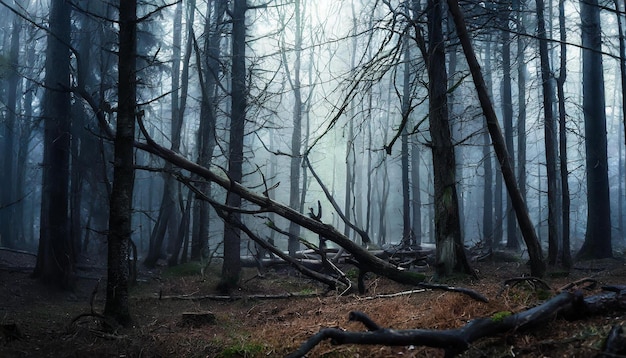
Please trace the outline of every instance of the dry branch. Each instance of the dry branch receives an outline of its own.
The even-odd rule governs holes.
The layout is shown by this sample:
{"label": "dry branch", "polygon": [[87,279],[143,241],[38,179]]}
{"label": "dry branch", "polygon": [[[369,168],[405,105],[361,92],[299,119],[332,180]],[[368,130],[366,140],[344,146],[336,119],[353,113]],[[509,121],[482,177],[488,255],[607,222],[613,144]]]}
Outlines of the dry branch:
{"label": "dry branch", "polygon": [[324,328],[305,342],[293,353],[288,357],[303,357],[318,344],[326,339],[331,339],[332,344],[349,344],[403,346],[413,345],[418,346],[425,346],[444,349],[446,357],[452,357],[468,349],[472,343],[482,338],[526,329],[534,327],[558,316],[577,318],[606,312],[626,309],[626,290],[621,289],[617,292],[604,293],[584,298],[580,292],[563,292],[542,304],[530,309],[502,318],[478,318],[459,328],[443,330],[418,329],[396,330],[381,327],[370,319],[366,314],[359,312],[350,312],[349,321],[358,321],[364,324],[369,331],[363,332],[351,332],[336,328]]}
{"label": "dry branch", "polygon": [[269,300],[278,299],[301,298],[310,298],[319,296],[319,293],[293,293],[271,294],[243,295],[171,295],[165,296],[157,293],[158,300],[173,300],[196,301],[208,300],[219,301],[226,301],[249,300],[247,299],[256,300]]}

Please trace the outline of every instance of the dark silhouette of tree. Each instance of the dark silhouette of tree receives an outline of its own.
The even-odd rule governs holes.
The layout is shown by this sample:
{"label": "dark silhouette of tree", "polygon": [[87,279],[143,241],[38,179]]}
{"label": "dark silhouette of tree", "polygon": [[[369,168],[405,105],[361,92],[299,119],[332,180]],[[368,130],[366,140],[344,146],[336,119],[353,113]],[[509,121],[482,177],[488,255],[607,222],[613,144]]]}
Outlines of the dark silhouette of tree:
{"label": "dark silhouette of tree", "polygon": [[124,326],[130,325],[131,321],[128,300],[129,260],[129,248],[132,230],[131,224],[132,212],[132,202],[134,186],[134,154],[135,116],[142,116],[143,112],[137,115],[136,94],[137,22],[137,0],[120,1],[119,12],[118,97],[118,108],[115,139],[113,183],[110,204],[108,243],[107,289],[104,315]]}
{"label": "dark silhouette of tree", "polygon": [[6,91],[6,115],[0,131],[4,140],[2,148],[3,154],[0,163],[2,163],[3,174],[0,183],[3,187],[0,191],[0,234],[1,244],[9,248],[15,248],[17,244],[17,229],[21,224],[15,222],[17,205],[15,205],[20,199],[16,190],[17,187],[16,178],[17,167],[25,164],[17,162],[16,141],[18,138],[19,130],[17,112],[17,99],[18,85],[20,81],[19,66],[19,60],[20,38],[22,23],[21,18],[14,16],[11,31],[6,31],[7,35],[10,34],[10,47],[8,53],[8,63],[9,67],[8,71]]}
{"label": "dark silhouette of tree", "polygon": [[[527,83],[526,79],[527,75],[527,69],[525,56],[525,52],[527,45],[527,39],[523,36],[517,36],[517,53],[516,57],[517,67],[517,94],[518,98],[517,135],[517,170],[517,178],[519,189],[523,199],[526,201],[526,183],[527,179],[526,164],[527,151],[526,124],[527,116],[526,103]],[[519,34],[526,32],[525,24],[526,20],[525,5],[525,0],[513,0],[513,7],[516,17],[516,29]]]}
{"label": "dark silhouette of tree", "polygon": [[602,37],[600,17],[600,8],[597,0],[581,0],[580,4],[583,56],[582,62],[583,66],[583,111],[585,127],[585,142],[587,185],[587,226],[584,243],[577,255],[578,258],[601,258],[612,257],[611,228],[607,151],[607,143],[604,82],[602,54]]}
{"label": "dark silhouette of tree", "polygon": [[443,13],[441,0],[428,0],[428,55],[427,59],[429,104],[429,118],[433,163],[434,200],[435,210],[436,252],[436,271],[441,276],[449,275],[454,272],[471,274],[472,272],[466,257],[461,234],[458,199],[456,187],[456,168],[454,146],[451,138],[447,99],[447,77],[442,25]]}
{"label": "dark silhouette of tree", "polygon": [[[407,126],[405,125],[401,134],[401,166],[402,206],[403,228],[401,241],[404,246],[409,246],[414,240],[411,223],[411,188],[409,180],[409,135]],[[407,123],[411,112],[411,54],[408,35],[405,35],[403,42],[404,50],[403,80],[402,103],[401,112],[402,110],[402,122]],[[411,166],[419,165],[418,158],[411,158],[413,162]]]}
{"label": "dark silhouette of tree", "polygon": [[562,201],[562,237],[561,262],[564,267],[569,269],[572,264],[570,238],[570,198],[568,178],[569,174],[567,164],[567,136],[566,117],[565,94],[565,84],[567,73],[567,33],[565,25],[565,9],[564,0],[559,0],[559,18],[560,48],[560,69],[557,81],[558,106],[559,110],[559,140],[560,162],[561,193]]}
{"label": "dark silhouette of tree", "polygon": [[[198,130],[198,163],[205,167],[209,167],[213,157],[216,140],[215,128],[216,124],[217,89],[219,81],[220,69],[220,46],[225,28],[224,16],[228,5],[227,0],[216,0],[208,7],[204,29],[203,61],[199,58],[201,53],[197,53],[201,92],[200,122]],[[206,247],[209,234],[210,205],[202,200],[196,200],[194,204],[193,229],[191,251],[191,259],[199,259],[202,251]],[[211,184],[205,181],[200,181],[197,188],[210,197],[211,193]],[[199,47],[195,51],[200,52]]]}
{"label": "dark silhouette of tree", "polygon": [[[243,145],[246,108],[246,26],[245,21],[247,6],[246,0],[234,0],[232,12],[232,39],[231,110],[228,158],[228,176],[233,182],[241,183],[243,176],[242,170],[243,160]],[[234,288],[238,284],[241,268],[240,255],[241,229],[225,222],[224,235],[224,260],[220,285],[221,290],[228,290]],[[239,194],[230,191],[227,195],[227,205],[233,208],[240,208],[242,200]],[[237,212],[228,213],[236,222],[240,221],[241,215]]]}
{"label": "dark silhouette of tree", "polygon": [[[485,177],[483,191],[483,239],[487,248],[491,250],[494,246],[494,187],[493,183],[494,179],[494,172],[492,164],[492,152],[490,142],[489,132],[485,130],[483,137],[483,164]],[[493,99],[493,95],[492,90],[493,86],[491,56],[491,41],[487,40],[485,46],[484,64],[485,70],[485,79],[489,93],[489,97]]]}
{"label": "dark silhouette of tree", "polygon": [[554,89],[549,57],[544,9],[544,4],[543,0],[536,0],[541,73],[543,100],[545,152],[546,160],[547,186],[548,224],[548,241],[549,245],[548,250],[548,263],[552,265],[556,264],[558,253],[558,226],[559,228],[557,207],[558,203],[557,184],[557,172],[556,168],[557,158],[557,138],[556,119],[554,115],[553,106]]}
{"label": "dark silhouette of tree", "polygon": [[[511,11],[509,2],[504,2],[498,5],[499,19],[502,28],[501,35],[501,45],[502,71],[503,73],[501,87],[501,92],[502,110],[505,140],[510,162],[515,164],[515,155],[513,125],[513,109],[512,90],[511,67],[511,56],[510,19]],[[506,244],[507,248],[514,250],[519,250],[519,243],[517,237],[516,222],[511,201],[507,196],[506,205],[506,222],[507,227]]]}
{"label": "dark silhouette of tree", "polygon": [[42,115],[44,126],[44,149],[42,187],[40,238],[36,265],[33,275],[45,282],[64,288],[73,286],[72,278],[75,259],[69,229],[68,199],[70,162],[70,127],[71,119],[70,92],[70,4],[64,1],[53,1],[50,8],[49,31],[47,37],[48,46],[46,51],[45,80],[46,85]]}
{"label": "dark silhouette of tree", "polygon": [[[295,41],[293,50],[294,60],[293,68],[290,71],[288,62],[284,60],[284,65],[287,71],[288,80],[292,90],[294,99],[293,110],[293,129],[291,140],[290,177],[289,206],[299,211],[301,205],[300,188],[300,183],[302,160],[301,156],[302,138],[302,130],[303,104],[301,86],[301,66],[302,44],[302,35],[303,27],[302,23],[303,13],[300,0],[295,0],[294,4],[295,32]],[[289,227],[288,250],[290,255],[294,257],[300,246],[299,238],[300,234],[300,228],[297,224],[290,222]],[[283,58],[287,59],[283,51]]]}
{"label": "dark silhouette of tree", "polygon": [[[158,217],[151,234],[150,239],[149,251],[144,261],[144,265],[150,268],[154,267],[159,259],[164,253],[163,244],[167,233],[170,243],[178,241],[178,230],[180,222],[180,213],[177,202],[178,196],[178,187],[175,179],[169,173],[171,170],[171,163],[165,163],[164,188]],[[180,67],[181,63],[182,29],[182,19],[183,13],[182,2],[177,2],[175,9],[173,28],[172,60],[171,75],[171,125],[170,129],[171,141],[171,149],[179,152],[181,139],[182,115],[184,108],[181,108],[181,98],[186,101],[186,92],[181,97],[181,80]],[[188,78],[182,78],[182,82],[187,82]],[[187,69],[189,58],[187,58]],[[187,46],[191,46],[190,42]]]}

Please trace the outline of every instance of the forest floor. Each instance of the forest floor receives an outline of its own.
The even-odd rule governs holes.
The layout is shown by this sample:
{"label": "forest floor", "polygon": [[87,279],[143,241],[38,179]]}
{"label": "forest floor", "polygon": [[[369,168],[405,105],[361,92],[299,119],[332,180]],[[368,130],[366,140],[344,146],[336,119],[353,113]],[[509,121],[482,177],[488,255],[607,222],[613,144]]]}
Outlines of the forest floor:
{"label": "forest floor", "polygon": [[[486,317],[505,311],[516,313],[537,305],[568,283],[590,276],[601,284],[626,284],[626,264],[622,259],[579,262],[568,275],[553,270],[545,280],[553,291],[538,291],[526,283],[503,289],[503,281],[527,273],[527,267],[521,262],[476,263],[480,280],[457,279],[446,283],[475,290],[488,297],[490,303],[482,303],[460,293],[428,290],[395,297],[378,296],[416,289],[373,276],[367,280],[367,295],[348,294],[340,297],[337,292],[325,293],[325,288],[288,270],[268,271],[260,277],[255,269],[245,269],[236,300],[220,300],[215,290],[218,268],[211,268],[206,281],[201,280],[198,264],[192,263],[170,269],[165,267],[140,273],[140,282],[132,288],[130,298],[133,327],[105,333],[96,317],[86,316],[71,322],[82,313],[91,313],[92,295],[94,312],[103,312],[105,292],[105,269],[82,271],[75,292],[56,291],[29,277],[28,268],[34,266],[34,257],[0,251],[0,326],[0,357],[281,357],[292,352],[323,327],[334,327],[352,331],[364,331],[362,324],[346,320],[350,311],[363,311],[381,326],[397,329],[444,329],[464,326],[471,318]],[[528,331],[509,333],[478,340],[461,356],[468,357],[592,357],[600,352],[605,338],[613,325],[626,325],[626,311],[574,321],[557,319]],[[327,341],[320,344],[310,353],[310,357],[442,357],[443,350],[416,346],[393,347],[377,346],[332,345]],[[184,312],[213,312],[216,321],[208,324],[185,324],[181,319]],[[286,298],[277,298],[285,294],[299,295]],[[599,288],[584,295],[598,294]]]}

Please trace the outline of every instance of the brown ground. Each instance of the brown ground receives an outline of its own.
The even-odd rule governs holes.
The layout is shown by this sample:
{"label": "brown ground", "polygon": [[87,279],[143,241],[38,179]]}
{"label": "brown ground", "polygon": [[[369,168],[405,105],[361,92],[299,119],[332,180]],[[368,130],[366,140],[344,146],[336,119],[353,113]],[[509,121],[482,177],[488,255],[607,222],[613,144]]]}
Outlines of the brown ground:
{"label": "brown ground", "polygon": [[[494,263],[477,265],[481,278],[477,281],[453,281],[449,284],[471,288],[487,296],[491,303],[481,303],[458,293],[430,291],[392,298],[368,298],[352,294],[340,298],[336,293],[323,294],[324,287],[291,273],[269,271],[262,277],[256,276],[256,270],[245,270],[239,295],[247,298],[234,301],[158,299],[158,295],[216,295],[214,278],[201,283],[197,265],[190,264],[176,269],[141,273],[142,281],[131,292],[131,313],[135,322],[132,328],[120,330],[113,334],[103,332],[96,319],[89,317],[79,319],[76,324],[70,324],[79,314],[90,312],[90,297],[103,271],[83,271],[80,275],[94,277],[81,279],[75,293],[52,291],[37,281],[30,279],[26,271],[9,267],[28,267],[34,264],[34,257],[0,251],[0,325],[17,324],[22,339],[7,341],[7,334],[0,334],[0,357],[282,357],[296,349],[300,344],[324,327],[337,327],[354,331],[365,330],[359,323],[347,322],[348,312],[355,310],[363,311],[382,326],[399,329],[410,328],[442,329],[462,326],[471,319],[505,311],[519,312],[540,302],[538,293],[525,285],[506,290],[497,298],[503,280],[527,272],[527,268],[521,263]],[[569,322],[559,318],[530,332],[517,333],[479,340],[465,353],[465,357],[592,357],[598,353],[609,330],[615,324],[626,325],[626,312],[617,312],[610,315]],[[442,350],[419,347],[335,346],[325,341],[311,353],[310,357],[443,357]],[[555,289],[583,277],[593,277],[603,284],[626,284],[626,263],[618,260],[579,263],[568,277],[556,274],[545,280]],[[216,317],[216,324],[193,327],[181,325],[181,312],[212,311]],[[380,278],[370,277],[367,297],[412,289]],[[320,294],[309,298],[253,299],[250,295],[287,293]],[[104,281],[97,292],[94,309],[101,313],[104,303]],[[216,277],[216,269],[209,274]]]}

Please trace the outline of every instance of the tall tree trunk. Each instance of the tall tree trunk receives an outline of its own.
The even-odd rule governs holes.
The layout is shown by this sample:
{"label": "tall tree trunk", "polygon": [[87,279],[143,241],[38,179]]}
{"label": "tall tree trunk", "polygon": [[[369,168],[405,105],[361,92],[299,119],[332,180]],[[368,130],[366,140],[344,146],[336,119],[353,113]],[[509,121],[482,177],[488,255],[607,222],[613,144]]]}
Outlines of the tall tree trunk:
{"label": "tall tree trunk", "polygon": [[[502,50],[502,68],[503,74],[501,86],[502,102],[502,109],[505,139],[509,160],[513,165],[515,162],[514,149],[513,116],[513,107],[511,83],[511,64],[510,31],[509,25],[511,12],[508,3],[503,3],[504,8],[499,11],[502,30],[501,32]],[[519,249],[519,242],[517,238],[516,222],[510,198],[507,195],[506,206],[507,230],[506,241],[507,239],[507,248],[517,251]]]}
{"label": "tall tree trunk", "polygon": [[559,0],[559,15],[560,47],[560,69],[559,76],[557,80],[557,86],[559,113],[559,140],[560,162],[561,191],[562,197],[562,244],[561,261],[563,266],[569,269],[572,264],[570,238],[570,204],[567,161],[567,134],[566,121],[565,92],[564,88],[567,72],[567,47],[566,45],[567,37],[565,25],[565,11],[564,0]]}
{"label": "tall tree trunk", "polygon": [[[295,56],[292,75],[293,79],[289,75],[289,80],[294,96],[293,119],[293,130],[291,140],[290,177],[290,187],[289,206],[297,210],[300,208],[300,173],[302,160],[301,156],[302,136],[302,100],[300,75],[302,46],[302,17],[301,4],[300,0],[295,0],[294,6],[295,28],[295,43],[293,51]],[[288,250],[290,255],[293,257],[300,247],[299,237],[300,233],[300,226],[290,221],[289,227]],[[289,67],[285,60],[285,66]]]}
{"label": "tall tree trunk", "polygon": [[[224,16],[228,7],[228,0],[216,0],[212,2],[213,9],[209,6],[207,10],[206,21],[204,29],[205,35],[204,49],[205,61],[200,61],[200,54],[197,54],[202,98],[201,101],[200,122],[198,133],[199,152],[198,163],[205,167],[209,167],[211,163],[216,141],[215,127],[217,118],[216,109],[216,94],[220,64],[220,47],[224,26]],[[195,200],[194,217],[191,251],[191,259],[199,259],[203,250],[206,246],[209,238],[210,205],[202,200]],[[201,181],[197,188],[210,197],[211,193],[211,183]]]}
{"label": "tall tree trunk", "polygon": [[585,142],[587,185],[587,226],[584,243],[577,255],[580,258],[603,258],[612,257],[611,227],[608,170],[604,80],[602,56],[602,35],[598,0],[580,0],[583,56],[583,108],[585,127]]}
{"label": "tall tree trunk", "polygon": [[131,221],[132,215],[132,203],[134,184],[134,149],[133,145],[135,132],[136,98],[137,18],[136,14],[137,6],[136,0],[120,1],[119,12],[119,49],[118,72],[118,113],[116,125],[113,183],[110,201],[110,206],[108,244],[108,261],[107,290],[104,315],[113,319],[123,326],[129,326],[132,320],[130,314],[128,300],[129,258],[129,250],[132,231]]}
{"label": "tall tree trunk", "polygon": [[[526,200],[526,178],[527,176],[526,169],[526,83],[527,69],[525,59],[525,55],[526,41],[523,36],[517,36],[517,54],[516,58],[517,64],[517,85],[518,105],[517,128],[517,147],[518,171],[517,176],[519,189],[523,199]],[[526,32],[525,25],[524,4],[525,0],[514,0],[514,8],[516,12],[517,24],[517,30],[520,34]]]}
{"label": "tall tree trunk", "polygon": [[541,248],[528,213],[526,205],[516,185],[514,172],[509,162],[504,139],[494,110],[477,60],[468,34],[463,15],[458,4],[458,0],[447,0],[450,11],[454,19],[458,36],[463,48],[478,94],[482,109],[484,113],[493,145],[501,167],[505,183],[509,192],[521,231],[527,247],[530,260],[531,275],[541,277],[545,272],[545,265]]}
{"label": "tall tree trunk", "polygon": [[[231,118],[229,142],[228,173],[229,178],[237,183],[241,183],[243,176],[242,170],[243,160],[243,145],[246,108],[246,66],[245,62],[246,32],[245,17],[247,6],[246,0],[234,0],[232,15],[232,73]],[[241,268],[240,255],[240,229],[225,222],[224,235],[224,259],[220,284],[220,289],[225,291],[236,287],[239,281]],[[238,209],[241,205],[241,197],[237,194],[230,192],[227,197],[227,205]],[[236,212],[228,213],[236,222],[240,222],[241,215]]]}
{"label": "tall tree trunk", "polygon": [[622,109],[624,133],[623,139],[626,141],[626,32],[626,5],[623,1],[615,0],[615,2],[619,38],[620,68],[622,92]]}
{"label": "tall tree trunk", "polygon": [[559,228],[557,206],[558,202],[557,183],[557,138],[556,119],[554,115],[552,100],[554,96],[553,80],[551,72],[546,30],[546,23],[544,13],[544,4],[543,0],[536,0],[539,45],[540,55],[544,118],[544,133],[546,164],[547,186],[548,220],[548,263],[552,265],[556,264],[558,253],[558,245],[559,241],[558,228]]}
{"label": "tall tree trunk", "polygon": [[436,243],[436,265],[437,275],[446,276],[454,272],[459,273],[472,273],[465,255],[461,234],[458,200],[456,188],[456,169],[454,147],[452,143],[448,113],[447,96],[447,78],[442,26],[443,15],[442,6],[443,0],[428,0],[428,23],[428,64],[429,120],[432,145],[434,192]]}
{"label": "tall tree trunk", "polygon": [[[484,174],[485,178],[483,190],[483,238],[488,249],[494,248],[494,187],[493,183],[494,177],[494,173],[492,165],[492,156],[489,135],[488,131],[485,131],[483,137],[483,158]],[[488,86],[489,97],[493,99],[493,93],[491,92],[493,87],[491,57],[491,42],[489,37],[486,42],[485,55],[484,64],[485,62],[485,80]]]}
{"label": "tall tree trunk", "polygon": [[[163,197],[158,218],[153,229],[150,240],[149,252],[144,261],[144,265],[150,268],[154,267],[163,253],[163,245],[167,231],[175,235],[169,235],[170,243],[178,241],[176,237],[180,220],[180,213],[176,203],[178,195],[178,188],[175,181],[169,173],[171,168],[171,163],[166,163],[165,167]],[[182,125],[182,121],[180,101],[180,95],[181,77],[180,72],[182,35],[182,2],[178,2],[175,9],[173,28],[172,62],[171,99],[171,126],[170,130],[171,140],[171,149],[178,152],[180,145],[180,137]]]}
{"label": "tall tree trunk", "polygon": [[[407,126],[404,124],[401,135],[401,174],[402,196],[402,203],[403,231],[401,241],[403,246],[409,246],[413,240],[413,236],[411,224],[410,186],[409,179],[409,138]],[[402,95],[402,122],[407,123],[410,115],[411,99],[411,95],[410,86],[411,82],[410,77],[411,73],[409,40],[408,35],[403,39],[404,53],[403,92]]]}
{"label": "tall tree trunk", "polygon": [[48,39],[48,46],[46,51],[45,80],[46,88],[44,96],[43,114],[44,130],[44,147],[40,233],[39,247],[34,276],[54,285],[65,288],[73,286],[72,280],[74,260],[73,246],[70,240],[69,229],[68,203],[70,154],[70,96],[68,88],[70,87],[70,4],[64,1],[55,1],[51,3]]}
{"label": "tall tree trunk", "polygon": [[21,24],[21,19],[17,16],[15,16],[12,23],[11,37],[9,53],[9,66],[7,82],[6,116],[3,125],[4,129],[3,142],[3,154],[1,159],[3,172],[0,182],[2,186],[0,193],[0,244],[10,248],[15,248],[16,242],[16,228],[15,217],[17,200],[21,200],[16,195],[16,165],[22,165],[14,161],[16,158],[16,142],[15,140],[18,135],[17,115],[17,91],[20,78],[19,69],[19,55]]}
{"label": "tall tree trunk", "polygon": [[[180,148],[181,135],[188,92],[189,78],[189,69],[192,51],[193,41],[193,27],[195,16],[196,0],[191,0],[187,2],[186,21],[187,25],[185,50],[183,58],[182,71],[180,81],[180,92],[179,101],[175,110],[172,111],[174,128],[173,131],[175,135],[174,137],[177,141],[176,148]],[[178,264],[180,258],[179,254],[188,232],[188,227],[181,227],[181,225],[190,225],[189,214],[182,205],[176,207],[181,211],[180,216],[180,221],[173,225],[170,224],[171,229],[178,229],[173,238],[170,236],[170,246],[172,254],[169,259],[168,265],[172,266]],[[180,199],[182,196],[179,185],[177,190]],[[183,251],[184,260],[186,261],[187,252]],[[175,57],[180,57],[180,49]],[[174,221],[179,217],[175,214]]]}
{"label": "tall tree trunk", "polygon": [[414,142],[411,145],[410,159],[411,157],[411,185],[412,201],[411,199],[412,215],[411,221],[412,223],[412,234],[416,245],[421,245],[422,241],[422,222],[421,203],[420,180],[420,153],[418,143]]}

